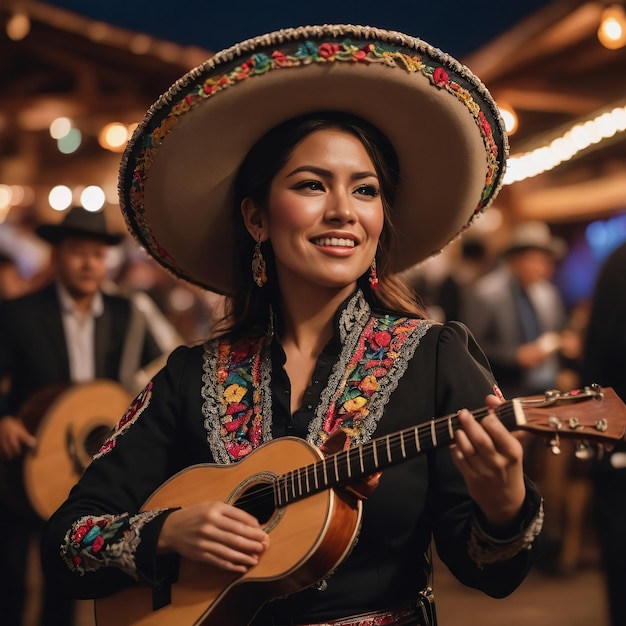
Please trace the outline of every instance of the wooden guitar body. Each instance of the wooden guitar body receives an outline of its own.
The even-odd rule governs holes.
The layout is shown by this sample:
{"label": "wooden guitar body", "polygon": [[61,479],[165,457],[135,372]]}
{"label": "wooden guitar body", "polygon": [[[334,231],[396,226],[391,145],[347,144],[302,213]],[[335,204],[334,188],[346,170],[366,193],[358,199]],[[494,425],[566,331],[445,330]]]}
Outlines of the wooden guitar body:
{"label": "wooden guitar body", "polygon": [[111,430],[123,415],[132,400],[132,395],[116,382],[102,379],[78,384],[60,383],[45,387],[31,397],[21,409],[19,415],[26,427],[37,439],[36,447],[17,460],[6,465],[7,487],[11,503],[24,514],[34,515],[46,520],[61,505]]}
{"label": "wooden guitar body", "polygon": [[160,626],[167,624],[219,626],[248,624],[267,599],[293,593],[313,585],[334,570],[350,551],[358,533],[361,517],[361,505],[357,498],[342,490],[326,489],[283,507],[274,507],[269,499],[242,506],[243,501],[255,500],[255,489],[270,485],[277,476],[318,461],[322,458],[320,451],[303,440],[287,437],[266,444],[238,463],[231,465],[205,465],[193,466],[176,475],[162,486],[144,505],[144,510],[196,504],[210,498],[241,506],[257,516],[270,536],[270,546],[258,564],[244,575],[234,575],[217,568],[182,559],[178,579],[171,587],[171,604],[154,611],[151,590],[144,587],[134,587],[95,602],[96,623],[100,626]]}

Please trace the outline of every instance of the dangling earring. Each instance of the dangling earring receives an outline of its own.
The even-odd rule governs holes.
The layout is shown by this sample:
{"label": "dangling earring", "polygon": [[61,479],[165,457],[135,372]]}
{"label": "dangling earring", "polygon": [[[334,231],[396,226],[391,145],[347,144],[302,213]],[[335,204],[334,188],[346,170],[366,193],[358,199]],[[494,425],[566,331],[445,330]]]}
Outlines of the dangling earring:
{"label": "dangling earring", "polygon": [[376,265],[376,259],[374,258],[371,265],[370,270],[370,275],[369,280],[372,290],[377,290],[379,281],[378,281]]}
{"label": "dangling earring", "polygon": [[261,251],[261,240],[259,239],[255,245],[252,261],[252,272],[254,281],[258,287],[262,287],[267,282],[266,263]]}

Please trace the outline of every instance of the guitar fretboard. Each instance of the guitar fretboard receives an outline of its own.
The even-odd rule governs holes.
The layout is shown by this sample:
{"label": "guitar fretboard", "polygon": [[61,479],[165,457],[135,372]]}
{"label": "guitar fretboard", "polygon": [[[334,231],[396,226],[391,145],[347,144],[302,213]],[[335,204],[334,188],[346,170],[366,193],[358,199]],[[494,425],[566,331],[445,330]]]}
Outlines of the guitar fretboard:
{"label": "guitar fretboard", "polygon": [[[458,414],[451,414],[370,441],[326,457],[312,464],[291,471],[277,478],[274,484],[274,498],[276,506],[283,506],[323,490],[341,485],[414,458],[453,441],[455,432],[459,427]],[[506,427],[514,416],[512,402],[506,402],[494,409]],[[484,407],[473,412],[474,417],[479,420],[483,419],[491,409]]]}

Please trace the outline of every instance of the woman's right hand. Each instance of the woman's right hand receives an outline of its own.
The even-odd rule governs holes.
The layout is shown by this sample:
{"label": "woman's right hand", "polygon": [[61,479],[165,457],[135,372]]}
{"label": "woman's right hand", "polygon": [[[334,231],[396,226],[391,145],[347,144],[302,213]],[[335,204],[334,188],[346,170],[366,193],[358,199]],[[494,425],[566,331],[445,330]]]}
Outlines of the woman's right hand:
{"label": "woman's right hand", "polygon": [[264,531],[256,518],[243,510],[219,501],[214,501],[182,508],[169,514],[162,527],[158,542],[158,553],[176,552],[187,559],[210,564],[225,570],[244,573],[256,564],[269,545],[269,535]]}

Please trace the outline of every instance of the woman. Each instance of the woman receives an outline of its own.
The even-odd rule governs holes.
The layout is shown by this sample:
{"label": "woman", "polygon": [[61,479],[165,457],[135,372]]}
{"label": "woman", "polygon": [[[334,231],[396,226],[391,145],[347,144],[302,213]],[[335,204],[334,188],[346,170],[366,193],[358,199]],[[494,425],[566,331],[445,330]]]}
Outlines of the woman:
{"label": "woman", "polygon": [[[433,533],[439,553],[460,581],[496,597],[507,595],[522,581],[533,562],[542,520],[541,498],[523,474],[521,445],[492,412],[479,422],[466,409],[500,404],[487,361],[467,330],[460,324],[439,325],[427,319],[396,272],[422,260],[456,236],[487,206],[498,189],[506,146],[496,106],[476,78],[456,62],[417,39],[376,29],[329,26],[284,31],[249,41],[217,56],[182,79],[151,109],[127,150],[121,172],[122,206],[132,232],[154,257],[178,276],[227,295],[228,311],[204,345],[175,350],[165,367],[140,394],[65,503],[47,524],[44,563],[48,575],[61,576],[78,597],[103,597],[139,582],[152,590],[130,603],[139,615],[162,616],[182,599],[179,590],[212,576],[218,579],[211,624],[434,624],[429,590],[429,542]],[[170,480],[172,501],[151,493],[181,469],[214,461],[245,476],[221,492],[233,474],[222,471],[198,498],[189,498]],[[324,566],[301,547],[307,540],[327,546],[327,519],[309,534],[320,496],[324,508],[356,512],[332,529],[348,536]],[[305,440],[326,454],[348,449],[358,460],[342,469],[335,458],[317,474],[316,454],[299,464],[287,459],[286,434]],[[347,479],[331,495],[304,497],[343,472]],[[276,506],[268,511],[248,506],[270,484]],[[445,162],[432,163],[444,140],[451,140]],[[120,605],[100,603],[101,614],[121,615]],[[432,418],[458,413],[458,428]],[[284,469],[256,468],[259,457]],[[246,467],[256,476],[248,486]]]}

